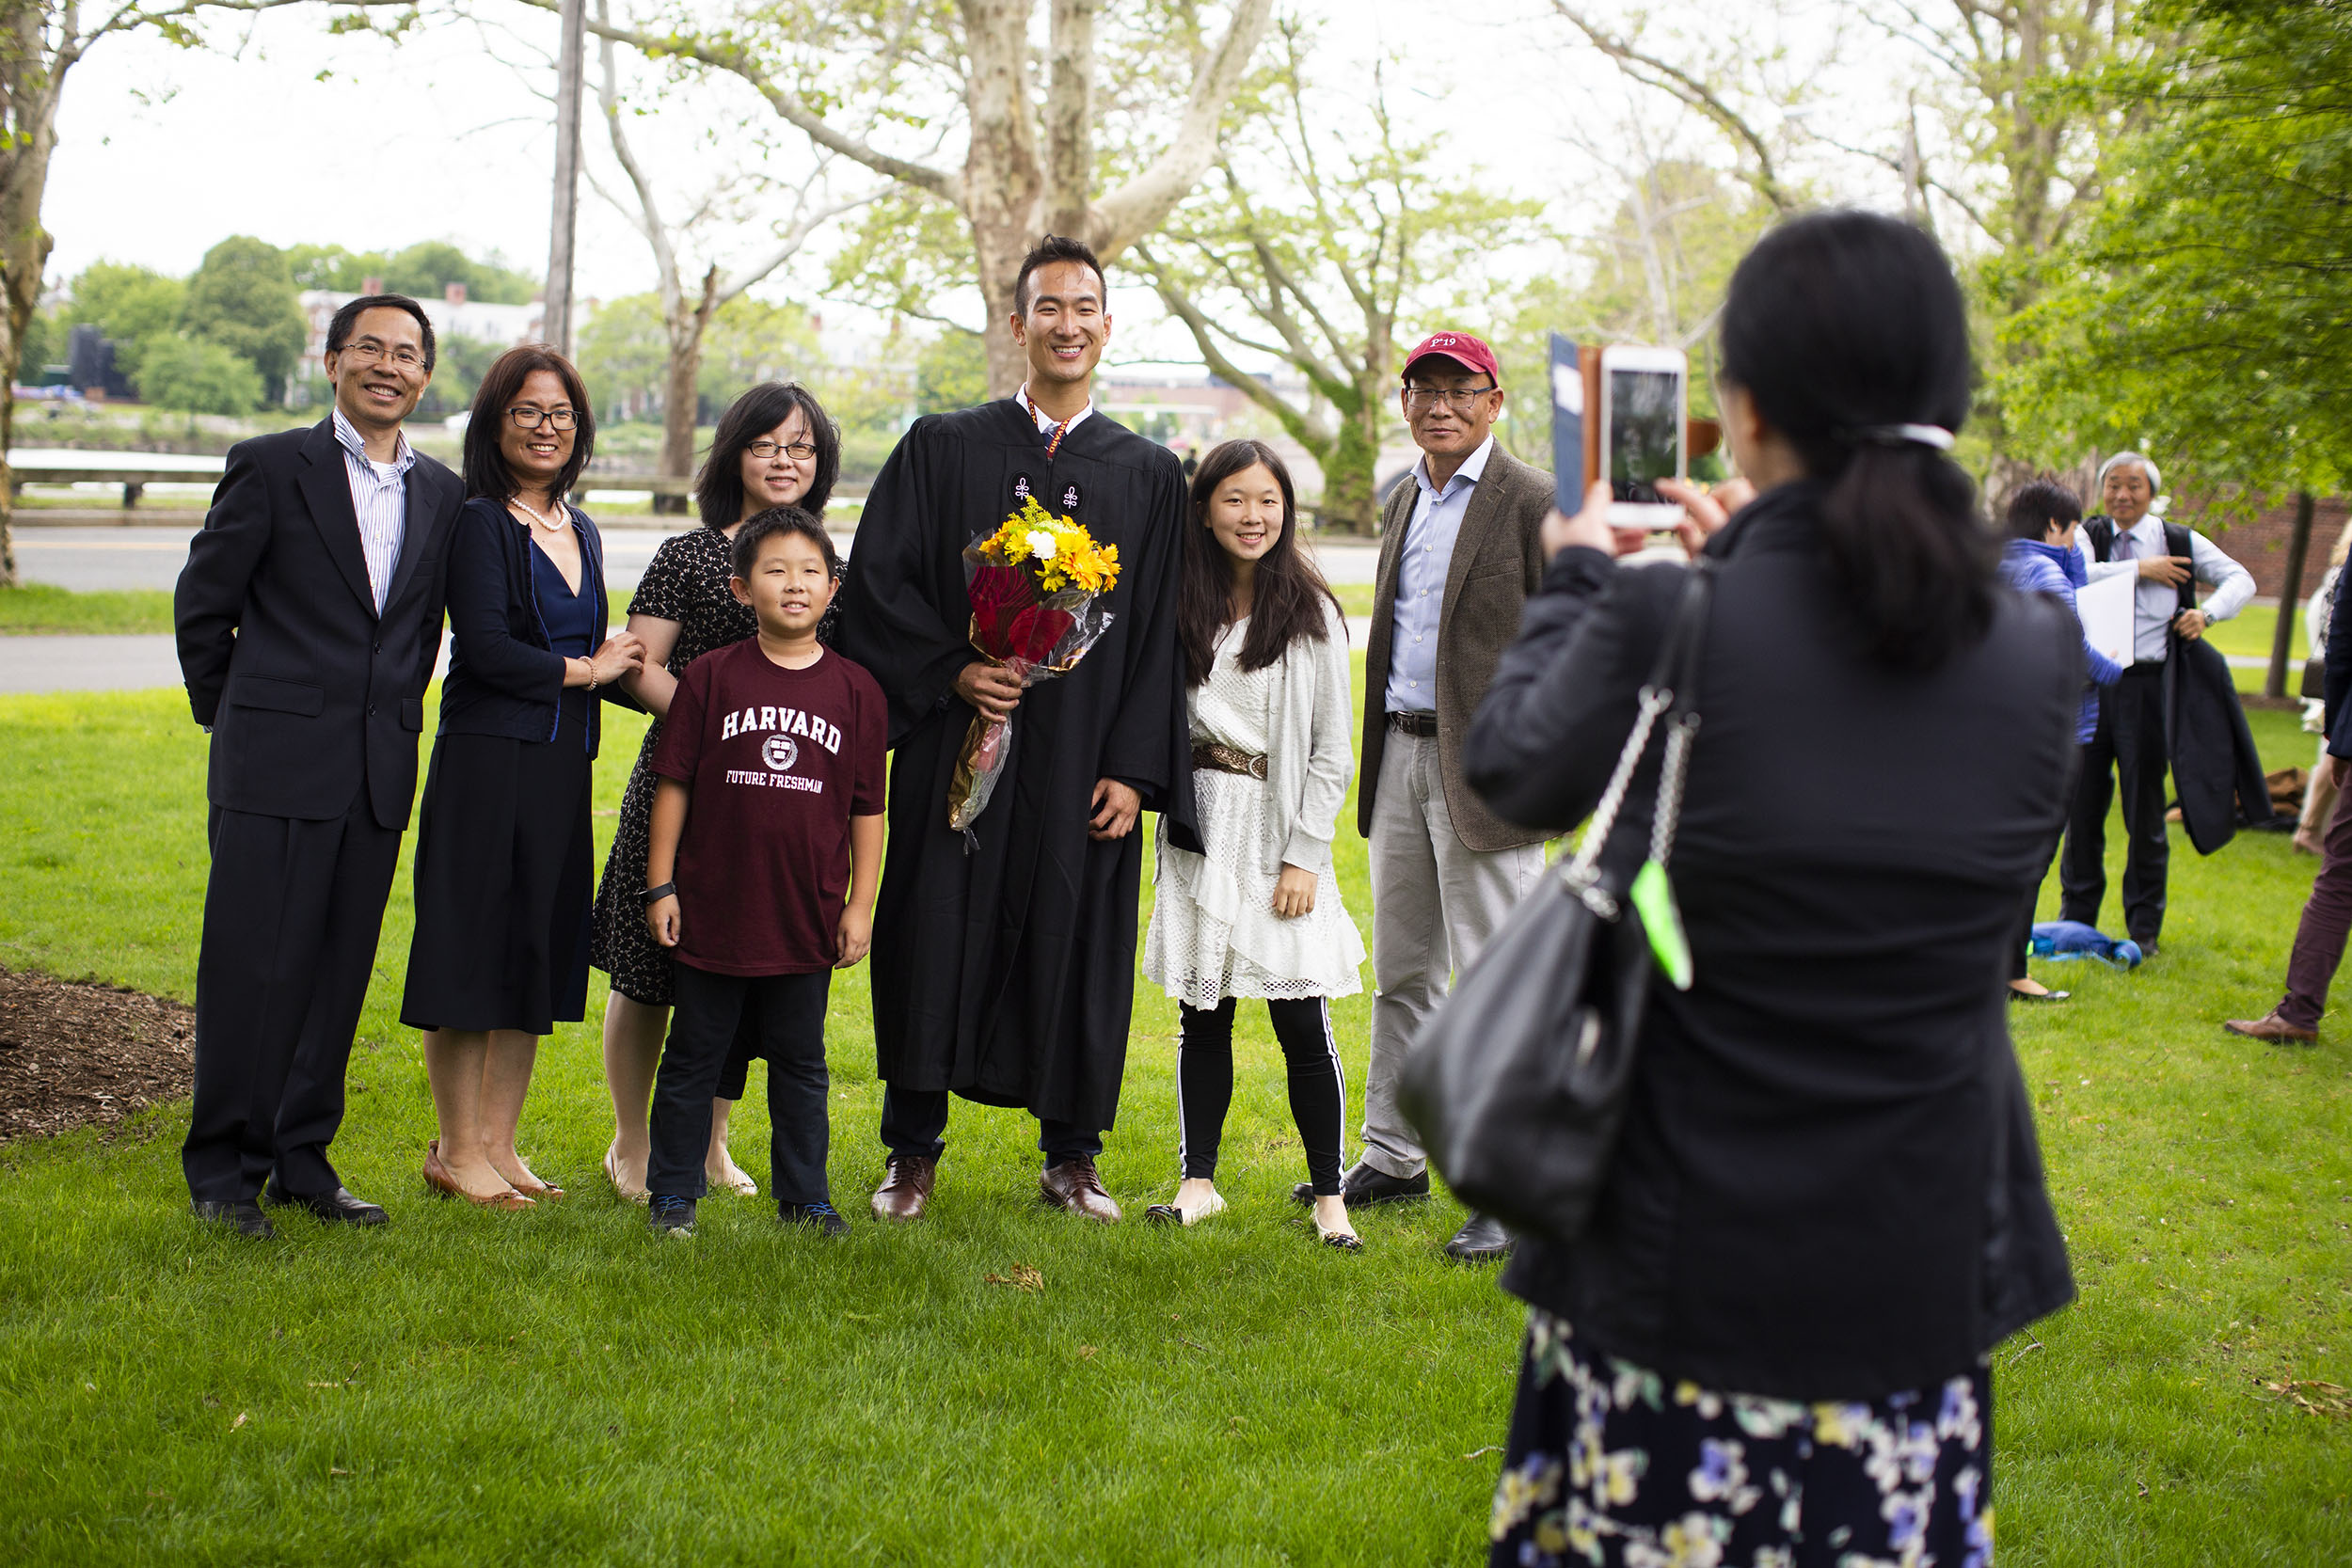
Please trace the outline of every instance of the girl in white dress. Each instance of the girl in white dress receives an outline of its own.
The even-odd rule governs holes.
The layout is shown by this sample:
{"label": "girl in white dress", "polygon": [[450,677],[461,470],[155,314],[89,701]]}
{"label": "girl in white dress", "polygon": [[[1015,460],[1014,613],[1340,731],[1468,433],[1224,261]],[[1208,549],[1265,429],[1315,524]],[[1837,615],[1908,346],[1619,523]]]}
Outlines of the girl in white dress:
{"label": "girl in white dress", "polygon": [[1158,842],[1156,896],[1142,959],[1145,974],[1179,1002],[1183,1027],[1178,1062],[1182,1180],[1172,1201],[1150,1208],[1148,1219],[1191,1226],[1227,1207],[1213,1184],[1222,1127],[1232,1096],[1234,999],[1263,997],[1286,1059],[1289,1100],[1307,1157],[1317,1236],[1328,1245],[1359,1247],[1341,1197],[1344,1086],[1326,999],[1357,993],[1365,946],[1341,903],[1330,846],[1352,768],[1348,645],[1341,607],[1296,541],[1294,485],[1279,456],[1261,441],[1223,443],[1202,460],[1191,491],[1195,527],[1187,533],[1179,598],[1179,634],[1186,659],[1195,786],[1205,855]]}

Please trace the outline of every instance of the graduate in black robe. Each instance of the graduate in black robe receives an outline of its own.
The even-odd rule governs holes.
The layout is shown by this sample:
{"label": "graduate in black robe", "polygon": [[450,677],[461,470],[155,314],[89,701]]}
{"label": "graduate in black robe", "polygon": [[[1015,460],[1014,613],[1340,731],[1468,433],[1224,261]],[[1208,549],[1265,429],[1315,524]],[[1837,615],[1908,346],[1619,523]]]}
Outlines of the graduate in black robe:
{"label": "graduate in black robe", "polygon": [[[1040,1119],[1046,1198],[1099,1220],[1119,1216],[1092,1168],[1118,1105],[1132,1006],[1143,834],[1131,813],[1118,837],[1104,835],[1105,780],[1126,785],[1143,809],[1168,814],[1178,842],[1198,843],[1175,602],[1186,494],[1178,458],[1091,408],[1059,422],[1039,416],[1030,387],[1051,406],[1078,406],[1107,330],[1099,266],[1077,246],[1025,270],[1021,328],[1031,361],[1030,382],[1016,398],[916,420],[884,466],[860,517],[836,647],[873,673],[888,699],[892,763],[887,847],[870,964],[879,1072],[886,1085],[882,1131],[892,1167],[874,1206],[885,1219],[918,1217],[930,1194],[952,1092],[982,1103],[1025,1108]],[[1009,762],[970,837],[948,827],[947,789],[976,708],[958,689],[958,673],[982,661],[972,646],[962,550],[995,531],[1029,493],[1119,549],[1120,576],[1107,598],[1111,626],[1072,672],[1027,688],[1014,711]]]}

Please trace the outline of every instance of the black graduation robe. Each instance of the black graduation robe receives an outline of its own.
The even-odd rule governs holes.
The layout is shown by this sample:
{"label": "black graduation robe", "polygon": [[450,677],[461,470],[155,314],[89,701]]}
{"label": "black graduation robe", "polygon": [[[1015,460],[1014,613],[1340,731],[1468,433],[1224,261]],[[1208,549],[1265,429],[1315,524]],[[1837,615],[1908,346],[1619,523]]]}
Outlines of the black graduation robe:
{"label": "black graduation robe", "polygon": [[[1044,438],[1017,399],[916,420],[882,467],[859,521],[835,646],[873,673],[888,699],[891,764],[887,844],[870,962],[879,1075],[910,1090],[942,1090],[1100,1131],[1114,1123],[1134,994],[1143,824],[1117,842],[1088,837],[1094,784],[1108,776],[1137,788],[1145,810],[1166,814],[1178,842],[1198,845],[1183,669],[1174,623],[1186,492],[1178,458],[1095,411],[1066,435],[1049,462]],[[1109,595],[1112,624],[1073,673],[1031,686],[1016,711],[1008,763],[970,845],[947,825],[946,792],[974,710],[953,691],[952,679],[973,658],[962,551],[1019,509],[1023,484],[1052,511],[1070,515],[1119,552],[1121,575]]]}

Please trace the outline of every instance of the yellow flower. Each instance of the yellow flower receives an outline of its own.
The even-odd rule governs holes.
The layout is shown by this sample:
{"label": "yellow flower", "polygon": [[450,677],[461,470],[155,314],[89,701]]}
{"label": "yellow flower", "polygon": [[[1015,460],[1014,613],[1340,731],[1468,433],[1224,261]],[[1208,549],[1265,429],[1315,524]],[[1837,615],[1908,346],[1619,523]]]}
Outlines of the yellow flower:
{"label": "yellow flower", "polygon": [[1052,594],[1073,585],[1089,594],[1102,594],[1116,584],[1119,574],[1117,546],[1100,545],[1073,518],[1050,514],[1032,495],[979,548],[982,554],[1010,566],[1029,562],[1041,590]]}

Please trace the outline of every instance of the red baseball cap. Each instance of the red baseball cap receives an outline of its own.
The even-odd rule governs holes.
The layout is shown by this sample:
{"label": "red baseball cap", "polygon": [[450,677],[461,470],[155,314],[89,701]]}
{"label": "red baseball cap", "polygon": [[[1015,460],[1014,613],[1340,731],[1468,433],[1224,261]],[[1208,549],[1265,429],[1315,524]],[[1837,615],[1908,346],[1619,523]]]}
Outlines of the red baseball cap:
{"label": "red baseball cap", "polygon": [[1434,356],[1449,358],[1470,371],[1486,374],[1500,385],[1500,373],[1496,357],[1487,344],[1476,337],[1454,332],[1439,332],[1425,339],[1406,356],[1403,375],[1408,375],[1416,363],[1424,357]]}

